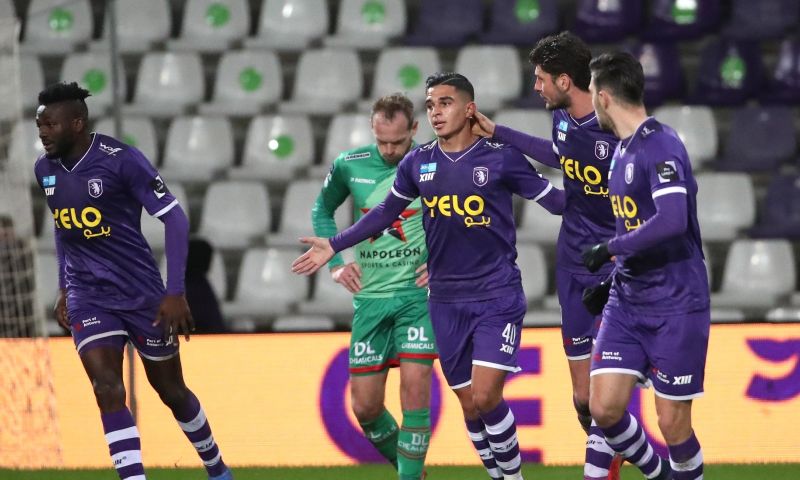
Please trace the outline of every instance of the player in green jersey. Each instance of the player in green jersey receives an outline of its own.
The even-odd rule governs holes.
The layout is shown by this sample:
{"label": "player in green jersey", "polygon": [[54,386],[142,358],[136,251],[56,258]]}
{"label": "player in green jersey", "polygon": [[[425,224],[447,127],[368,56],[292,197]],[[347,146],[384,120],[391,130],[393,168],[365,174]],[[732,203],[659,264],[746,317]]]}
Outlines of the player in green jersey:
{"label": "player in green jersey", "polygon": [[[417,198],[389,228],[355,247],[355,261],[346,265],[338,254],[329,263],[332,278],[354,294],[354,310],[349,362],[352,408],[366,436],[384,457],[397,467],[400,480],[421,479],[431,431],[430,416],[430,392],[432,364],[437,355],[427,307],[427,257],[420,202]],[[412,139],[417,129],[412,102],[400,93],[382,97],[374,103],[370,119],[376,143],[341,153],[335,160],[312,211],[312,220],[316,236],[329,238],[337,233],[333,212],[352,195],[355,221],[383,200],[394,182],[397,165],[413,146]],[[400,397],[403,416],[401,428],[384,406],[385,384],[389,368],[400,365]]]}

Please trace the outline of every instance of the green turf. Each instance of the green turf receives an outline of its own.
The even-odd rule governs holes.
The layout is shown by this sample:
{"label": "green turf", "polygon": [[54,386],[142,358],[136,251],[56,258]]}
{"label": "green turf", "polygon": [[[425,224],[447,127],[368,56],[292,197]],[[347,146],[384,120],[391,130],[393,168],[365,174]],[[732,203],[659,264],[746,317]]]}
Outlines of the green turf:
{"label": "green turf", "polygon": [[[264,479],[287,480],[379,480],[396,478],[388,466],[369,466],[325,468],[239,468],[235,469],[236,480],[260,480]],[[755,465],[707,465],[703,476],[708,480],[800,480],[800,464],[757,464]],[[118,478],[112,470],[47,470],[19,471],[0,469],[0,480],[114,480]],[[527,480],[579,480],[582,476],[582,467],[544,467],[536,465],[525,465],[523,472]],[[428,480],[487,480],[486,471],[476,467],[447,467],[433,466],[428,468]],[[149,469],[148,480],[202,480],[206,478],[202,470],[167,469]],[[634,467],[626,466],[621,477],[625,480],[636,480],[644,478]]]}

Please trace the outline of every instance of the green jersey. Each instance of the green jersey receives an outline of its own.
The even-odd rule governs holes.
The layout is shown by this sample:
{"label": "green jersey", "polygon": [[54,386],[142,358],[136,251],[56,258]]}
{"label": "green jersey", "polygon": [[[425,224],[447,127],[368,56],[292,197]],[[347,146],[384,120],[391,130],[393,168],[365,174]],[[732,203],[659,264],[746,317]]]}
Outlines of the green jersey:
{"label": "green jersey", "polygon": [[[362,270],[362,289],[355,297],[385,297],[406,294],[421,294],[426,291],[415,285],[416,269],[428,259],[422,222],[422,213],[420,199],[415,199],[390,227],[355,246],[356,261]],[[328,238],[338,233],[333,213],[349,196],[353,196],[353,212],[355,221],[384,200],[394,182],[397,166],[388,164],[381,156],[376,144],[344,152],[336,158],[312,210],[312,222],[316,236]],[[345,264],[338,253],[329,263],[329,268]]]}

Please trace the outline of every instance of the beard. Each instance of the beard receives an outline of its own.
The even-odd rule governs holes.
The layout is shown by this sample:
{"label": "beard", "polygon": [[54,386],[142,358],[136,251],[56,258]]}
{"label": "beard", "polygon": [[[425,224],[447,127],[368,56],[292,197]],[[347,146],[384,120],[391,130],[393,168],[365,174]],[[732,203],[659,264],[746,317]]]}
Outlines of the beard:
{"label": "beard", "polygon": [[598,121],[598,125],[605,131],[614,133],[615,127],[614,123],[611,119],[605,112],[601,112],[596,110],[597,119]]}

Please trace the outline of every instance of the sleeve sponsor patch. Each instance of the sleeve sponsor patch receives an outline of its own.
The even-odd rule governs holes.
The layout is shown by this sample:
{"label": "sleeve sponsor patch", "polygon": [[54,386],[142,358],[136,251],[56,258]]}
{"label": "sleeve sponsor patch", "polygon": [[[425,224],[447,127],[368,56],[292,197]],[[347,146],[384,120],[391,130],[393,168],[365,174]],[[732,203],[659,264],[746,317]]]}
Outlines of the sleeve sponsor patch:
{"label": "sleeve sponsor patch", "polygon": [[164,182],[159,175],[152,180],[150,185],[153,191],[157,198],[162,198],[168,191],[168,190]]}
{"label": "sleeve sponsor patch", "polygon": [[659,162],[656,166],[658,177],[660,183],[666,183],[679,180],[679,177],[676,166],[675,161],[667,161],[663,162]]}

